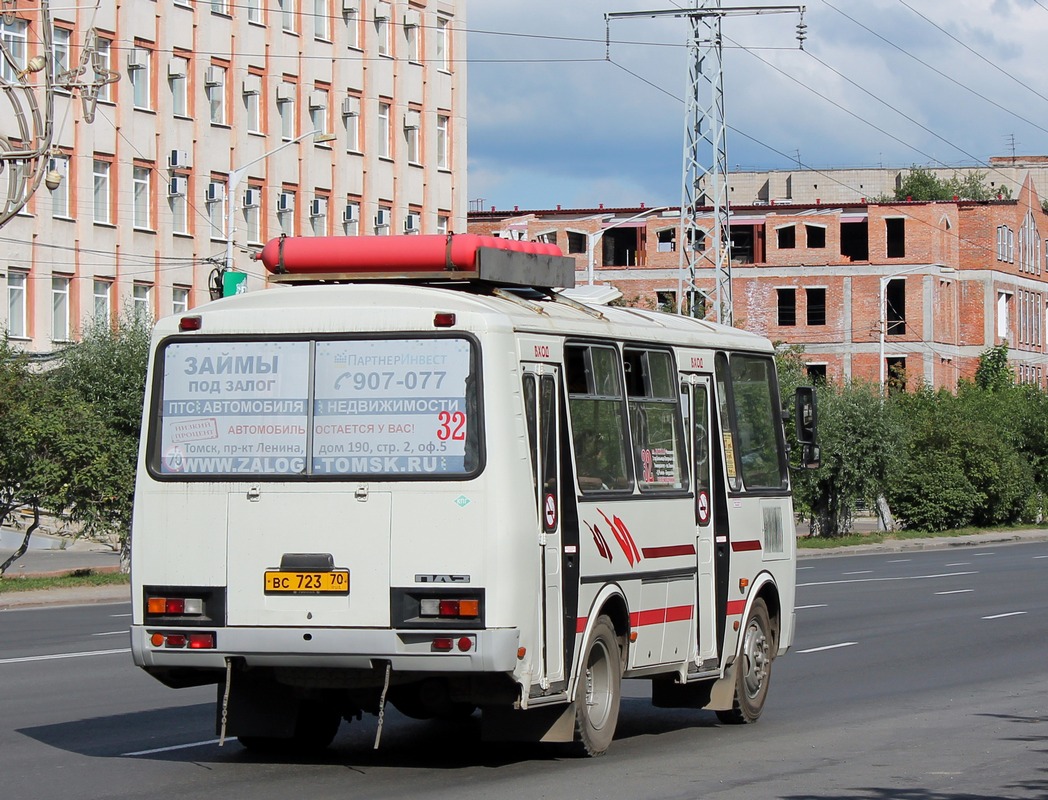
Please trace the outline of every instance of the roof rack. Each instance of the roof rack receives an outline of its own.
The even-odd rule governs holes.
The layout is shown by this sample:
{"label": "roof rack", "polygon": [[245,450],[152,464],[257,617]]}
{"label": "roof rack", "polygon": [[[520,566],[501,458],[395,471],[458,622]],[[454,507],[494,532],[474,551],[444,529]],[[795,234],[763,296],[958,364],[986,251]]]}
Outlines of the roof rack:
{"label": "roof rack", "polygon": [[255,258],[269,270],[268,281],[272,283],[362,282],[369,281],[438,283],[468,281],[500,286],[546,289],[575,287],[576,262],[554,245],[470,234],[433,235],[317,237],[281,237],[271,240]]}

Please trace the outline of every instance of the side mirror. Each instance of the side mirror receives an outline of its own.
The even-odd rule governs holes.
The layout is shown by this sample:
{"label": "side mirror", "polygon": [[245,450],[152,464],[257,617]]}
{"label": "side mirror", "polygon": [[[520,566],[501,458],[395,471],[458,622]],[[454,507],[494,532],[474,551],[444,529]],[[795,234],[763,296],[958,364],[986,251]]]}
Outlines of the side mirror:
{"label": "side mirror", "polygon": [[817,441],[817,397],[814,386],[801,386],[796,389],[795,400],[795,428],[797,440],[801,447],[802,466],[807,469],[814,469],[820,466],[820,453]]}

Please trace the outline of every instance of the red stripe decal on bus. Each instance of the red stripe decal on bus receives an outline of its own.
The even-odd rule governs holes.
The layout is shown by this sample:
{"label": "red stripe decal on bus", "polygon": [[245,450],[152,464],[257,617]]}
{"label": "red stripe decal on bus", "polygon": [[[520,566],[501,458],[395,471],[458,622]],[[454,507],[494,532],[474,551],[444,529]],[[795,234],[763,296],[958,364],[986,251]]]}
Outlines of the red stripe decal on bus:
{"label": "red stripe decal on bus", "polygon": [[693,556],[697,554],[694,545],[688,544],[686,545],[680,545],[656,547],[642,548],[641,552],[644,558],[657,558],[681,556]]}
{"label": "red stripe decal on bus", "polygon": [[728,616],[739,615],[743,614],[745,610],[746,604],[746,600],[738,600],[734,601],[729,601],[727,604],[726,613]]}
{"label": "red stripe decal on bus", "polygon": [[746,541],[732,541],[731,546],[733,551],[735,552],[758,551],[762,549],[761,541],[757,540],[748,540]]}
{"label": "red stripe decal on bus", "polygon": [[693,606],[685,605],[673,607],[654,609],[631,613],[630,622],[632,627],[663,624],[668,622],[687,621],[691,619]]}
{"label": "red stripe decal on bus", "polygon": [[586,629],[588,618],[578,617],[576,627],[576,634],[584,633]]}

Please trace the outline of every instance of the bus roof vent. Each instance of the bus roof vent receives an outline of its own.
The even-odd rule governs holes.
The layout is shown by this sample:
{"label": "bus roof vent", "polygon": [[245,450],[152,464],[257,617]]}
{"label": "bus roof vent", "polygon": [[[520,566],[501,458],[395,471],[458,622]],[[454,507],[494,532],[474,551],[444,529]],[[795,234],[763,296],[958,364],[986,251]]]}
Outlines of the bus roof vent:
{"label": "bus roof vent", "polygon": [[541,289],[570,288],[575,286],[576,259],[564,256],[556,245],[469,234],[435,235],[312,237],[281,237],[271,240],[256,257],[270,273],[268,281],[278,283],[353,282],[374,281],[439,283],[469,281],[500,286],[532,287]]}
{"label": "bus roof vent", "polygon": [[606,284],[588,284],[564,290],[560,294],[580,303],[591,305],[608,305],[623,296],[622,292],[613,286]]}

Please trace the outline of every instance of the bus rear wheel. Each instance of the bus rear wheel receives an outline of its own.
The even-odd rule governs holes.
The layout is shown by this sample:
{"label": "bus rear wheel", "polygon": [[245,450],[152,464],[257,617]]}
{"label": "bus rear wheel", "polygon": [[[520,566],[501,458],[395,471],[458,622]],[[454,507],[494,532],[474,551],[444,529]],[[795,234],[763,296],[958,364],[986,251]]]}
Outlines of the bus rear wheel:
{"label": "bus rear wheel", "polygon": [[257,754],[270,755],[282,754],[307,755],[319,752],[327,748],[335,738],[341,722],[341,715],[336,711],[316,703],[303,703],[296,717],[294,730],[290,738],[243,735],[237,736],[238,740],[246,749]]}
{"label": "bus rear wheel", "polygon": [[622,659],[619,642],[613,625],[607,616],[600,616],[595,624],[585,651],[585,658],[576,697],[575,742],[581,753],[591,757],[601,756],[606,752],[614,736],[621,700]]}
{"label": "bus rear wheel", "polygon": [[735,688],[733,706],[730,710],[719,710],[715,713],[723,724],[746,724],[755,722],[761,716],[768,692],[774,648],[770,617],[764,600],[756,599],[744,629],[741,653],[735,664]]}

